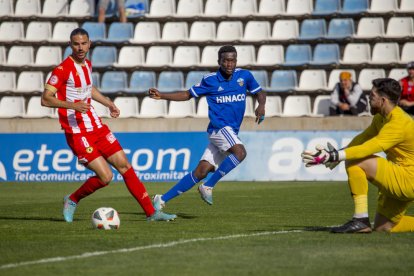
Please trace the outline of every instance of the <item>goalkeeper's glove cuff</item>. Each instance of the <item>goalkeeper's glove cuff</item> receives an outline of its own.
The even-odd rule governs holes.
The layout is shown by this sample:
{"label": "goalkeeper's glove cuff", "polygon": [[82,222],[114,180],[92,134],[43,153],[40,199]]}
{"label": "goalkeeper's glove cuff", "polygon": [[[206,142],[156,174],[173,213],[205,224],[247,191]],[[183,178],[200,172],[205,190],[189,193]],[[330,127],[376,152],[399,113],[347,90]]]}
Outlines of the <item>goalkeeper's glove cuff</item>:
{"label": "goalkeeper's glove cuff", "polygon": [[338,157],[337,161],[342,161],[346,160],[346,154],[344,150],[340,150],[336,153],[338,153],[337,159]]}

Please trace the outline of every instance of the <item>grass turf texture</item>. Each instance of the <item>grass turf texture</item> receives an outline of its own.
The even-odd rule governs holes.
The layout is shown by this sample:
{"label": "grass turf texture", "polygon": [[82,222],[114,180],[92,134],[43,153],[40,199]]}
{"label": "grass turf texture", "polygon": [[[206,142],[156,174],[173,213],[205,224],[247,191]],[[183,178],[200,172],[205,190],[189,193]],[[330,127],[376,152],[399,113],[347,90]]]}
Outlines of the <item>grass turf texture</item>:
{"label": "grass turf texture", "polygon": [[[314,275],[350,275],[357,274],[396,275],[412,275],[414,268],[412,253],[414,234],[407,233],[390,235],[382,233],[345,235],[323,232],[323,227],[341,224],[351,217],[353,208],[347,185],[343,182],[264,182],[260,183],[222,182],[214,189],[214,206],[209,206],[201,200],[195,188],[170,202],[164,211],[179,214],[175,222],[147,222],[141,209],[129,194],[123,183],[116,183],[98,191],[81,202],[75,215],[75,221],[71,224],[63,222],[61,213],[63,196],[77,188],[80,183],[0,183],[0,267],[7,264],[78,255],[88,252],[97,252],[133,248],[138,249],[131,252],[111,253],[97,256],[0,269],[0,275],[77,275],[93,274],[116,275]],[[105,206],[113,207],[120,213],[121,227],[115,231],[94,230],[91,226],[90,216],[95,209]],[[147,188],[150,194],[165,192],[174,183],[147,183]],[[370,216],[372,219],[375,211],[376,189],[370,185]],[[163,248],[140,248],[156,244],[167,244],[176,240],[182,243]],[[188,239],[229,237],[229,238],[181,242]],[[247,236],[228,237],[239,233]],[[300,230],[299,232],[278,232]]]}

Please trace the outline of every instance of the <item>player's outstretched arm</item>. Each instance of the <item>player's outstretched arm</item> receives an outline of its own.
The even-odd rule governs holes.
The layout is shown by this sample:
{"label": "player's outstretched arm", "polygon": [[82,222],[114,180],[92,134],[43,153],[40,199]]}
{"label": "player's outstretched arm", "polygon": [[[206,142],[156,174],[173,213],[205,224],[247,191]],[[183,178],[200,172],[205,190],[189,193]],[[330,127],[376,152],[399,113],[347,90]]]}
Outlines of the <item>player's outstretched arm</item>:
{"label": "player's outstretched arm", "polygon": [[155,88],[150,88],[148,92],[148,93],[151,98],[159,100],[160,99],[176,101],[186,101],[190,99],[191,97],[191,95],[189,91],[184,91],[168,93],[162,93],[158,90]]}
{"label": "player's outstretched arm", "polygon": [[72,109],[82,113],[86,113],[90,108],[90,104],[86,102],[82,101],[76,102],[76,103],[59,100],[59,99],[55,97],[56,92],[54,92],[46,88],[42,94],[41,103],[42,106],[53,108],[59,108]]}
{"label": "player's outstretched arm", "polygon": [[259,124],[264,120],[265,116],[265,109],[266,97],[266,93],[263,91],[259,91],[261,92],[257,93],[254,95],[258,103],[258,106],[255,111],[256,119],[255,121]]}
{"label": "player's outstretched arm", "polygon": [[112,101],[112,100],[102,94],[97,88],[93,86],[92,89],[92,99],[100,103],[109,108],[111,117],[115,118],[119,117],[120,113],[120,111],[117,107]]}

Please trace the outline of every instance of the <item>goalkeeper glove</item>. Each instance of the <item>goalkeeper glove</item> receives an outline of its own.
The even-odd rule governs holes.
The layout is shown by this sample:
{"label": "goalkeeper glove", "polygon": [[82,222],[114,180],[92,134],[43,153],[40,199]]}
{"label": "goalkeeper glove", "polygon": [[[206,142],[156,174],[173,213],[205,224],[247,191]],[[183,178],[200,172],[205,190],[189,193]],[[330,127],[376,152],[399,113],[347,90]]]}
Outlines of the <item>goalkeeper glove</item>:
{"label": "goalkeeper glove", "polygon": [[[331,169],[329,170],[333,170],[340,162],[341,161],[337,161],[335,162],[327,162],[325,163],[325,167]],[[335,147],[333,147],[331,143],[327,142],[327,148],[325,148],[325,150],[327,149],[327,151],[337,151]]]}
{"label": "goalkeeper glove", "polygon": [[306,167],[309,167],[321,164],[325,164],[327,167],[327,163],[339,162],[339,156],[338,151],[334,148],[332,146],[332,150],[328,149],[321,145],[318,145],[315,147],[316,151],[309,151],[307,150],[301,153],[302,160],[305,164]]}

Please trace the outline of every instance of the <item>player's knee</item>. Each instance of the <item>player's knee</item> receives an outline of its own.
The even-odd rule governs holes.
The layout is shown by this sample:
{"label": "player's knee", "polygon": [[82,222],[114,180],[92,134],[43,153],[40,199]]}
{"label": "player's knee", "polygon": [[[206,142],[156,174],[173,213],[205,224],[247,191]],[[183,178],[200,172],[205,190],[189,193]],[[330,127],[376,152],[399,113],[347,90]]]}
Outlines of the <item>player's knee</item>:
{"label": "player's knee", "polygon": [[110,172],[106,173],[106,174],[99,177],[102,182],[106,185],[107,185],[111,182],[113,177],[113,173],[111,172]]}

